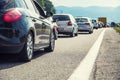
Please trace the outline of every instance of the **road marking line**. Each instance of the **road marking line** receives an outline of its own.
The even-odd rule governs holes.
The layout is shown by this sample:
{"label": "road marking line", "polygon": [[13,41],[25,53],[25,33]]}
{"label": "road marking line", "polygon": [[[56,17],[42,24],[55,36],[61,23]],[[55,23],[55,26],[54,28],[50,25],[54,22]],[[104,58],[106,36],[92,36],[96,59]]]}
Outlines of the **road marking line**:
{"label": "road marking line", "polygon": [[76,68],[72,75],[70,76],[68,80],[89,80],[90,75],[92,71],[95,61],[99,52],[100,46],[102,42],[104,34],[106,29],[104,29],[101,33],[99,37],[96,41],[92,47],[89,51],[85,58],[81,61],[80,65]]}

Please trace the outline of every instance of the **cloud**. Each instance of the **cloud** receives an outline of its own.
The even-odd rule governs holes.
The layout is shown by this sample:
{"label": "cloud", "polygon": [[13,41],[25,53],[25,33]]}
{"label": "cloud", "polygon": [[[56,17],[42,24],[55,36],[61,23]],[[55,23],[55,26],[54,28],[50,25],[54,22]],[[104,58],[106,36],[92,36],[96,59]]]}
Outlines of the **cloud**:
{"label": "cloud", "polygon": [[120,0],[51,0],[55,6],[61,6],[59,5],[66,6],[79,6],[83,7],[92,6],[106,6],[113,7],[120,6]]}

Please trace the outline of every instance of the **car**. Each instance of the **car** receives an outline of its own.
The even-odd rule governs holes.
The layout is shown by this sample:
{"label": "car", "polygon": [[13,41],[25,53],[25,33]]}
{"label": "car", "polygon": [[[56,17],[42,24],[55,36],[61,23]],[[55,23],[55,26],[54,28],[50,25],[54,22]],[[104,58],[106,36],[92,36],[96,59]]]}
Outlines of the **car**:
{"label": "car", "polygon": [[31,60],[33,56],[34,51],[41,49],[44,49],[44,51],[49,52],[55,51],[54,50],[55,45],[54,32],[53,27],[52,27],[47,19],[48,16],[46,15],[40,5],[34,0],[0,0],[0,53],[3,54],[18,54],[20,60],[25,61],[31,61]]}
{"label": "car", "polygon": [[53,21],[53,23],[52,21],[53,25],[55,37],[56,41],[58,38],[58,27],[57,23]]}
{"label": "car", "polygon": [[94,29],[98,29],[99,25],[98,26],[98,21],[94,19],[92,19],[93,27]]}
{"label": "car", "polygon": [[56,22],[58,26],[58,34],[62,34],[71,35],[69,36],[73,37],[78,35],[78,27],[74,17],[70,14],[54,14],[53,16],[53,20],[56,21]]}
{"label": "car", "polygon": [[104,25],[104,23],[100,21],[98,21],[98,28],[102,28]]}
{"label": "car", "polygon": [[78,26],[78,31],[83,32],[89,32],[90,34],[93,33],[93,25],[90,18],[86,17],[77,17],[75,18]]}
{"label": "car", "polygon": [[114,22],[112,22],[110,23],[111,27],[116,27],[118,25]]}
{"label": "car", "polygon": [[[117,23],[117,27],[120,27],[120,23]],[[110,23],[108,23],[108,27],[110,27]]]}

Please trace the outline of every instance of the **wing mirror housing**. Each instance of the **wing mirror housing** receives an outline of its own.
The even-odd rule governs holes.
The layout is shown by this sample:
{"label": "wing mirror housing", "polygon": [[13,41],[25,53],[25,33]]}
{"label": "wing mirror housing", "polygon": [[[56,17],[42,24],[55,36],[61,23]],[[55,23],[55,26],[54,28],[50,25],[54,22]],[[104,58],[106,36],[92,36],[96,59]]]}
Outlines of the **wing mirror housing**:
{"label": "wing mirror housing", "polygon": [[49,17],[53,16],[53,13],[51,12],[46,12],[46,16]]}

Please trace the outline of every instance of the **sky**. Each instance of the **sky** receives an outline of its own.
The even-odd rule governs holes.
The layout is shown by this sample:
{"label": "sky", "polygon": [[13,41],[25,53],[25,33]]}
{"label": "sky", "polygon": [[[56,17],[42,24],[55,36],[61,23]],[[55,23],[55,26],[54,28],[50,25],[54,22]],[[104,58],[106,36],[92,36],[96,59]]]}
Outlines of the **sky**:
{"label": "sky", "polygon": [[56,6],[66,6],[70,7],[77,6],[84,7],[93,6],[97,6],[110,7],[115,7],[120,6],[120,0],[49,0],[53,2],[52,3]]}

